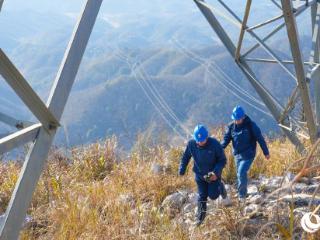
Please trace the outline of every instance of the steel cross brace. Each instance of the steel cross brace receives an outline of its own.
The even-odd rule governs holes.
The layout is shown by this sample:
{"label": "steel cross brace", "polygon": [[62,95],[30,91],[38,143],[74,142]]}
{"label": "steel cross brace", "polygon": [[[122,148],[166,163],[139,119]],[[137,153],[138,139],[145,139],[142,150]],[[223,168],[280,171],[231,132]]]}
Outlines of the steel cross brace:
{"label": "steel cross brace", "polygon": [[[47,128],[43,124],[36,124],[8,136],[0,140],[0,151],[6,151],[14,147],[29,141],[34,141],[32,146],[27,155],[11,198],[5,214],[4,220],[0,226],[0,240],[7,240],[18,239],[19,233],[34,191],[38,181],[57,129],[55,128]],[[16,70],[6,56],[1,51],[2,66],[2,72],[9,82],[14,82],[12,86],[19,96],[23,95],[26,105],[30,100],[30,96],[26,96],[18,90],[28,89],[33,99],[31,100],[36,102],[43,112],[50,113],[57,122],[60,120],[82,59],[86,47],[103,0],[87,0],[81,15],[77,23],[61,64],[46,106],[37,98],[32,89]]]}
{"label": "steel cross brace", "polygon": [[277,0],[271,0],[271,2],[273,2],[275,6],[279,8],[281,11],[282,9],[281,5],[277,2],[275,1]]}
{"label": "steel cross brace", "polygon": [[22,129],[31,125],[33,124],[31,122],[18,120],[12,117],[0,112],[0,122],[2,122],[10,126],[18,129]]}
{"label": "steel cross brace", "polygon": [[[258,43],[245,53],[244,55],[240,56],[241,55],[235,57],[236,61],[239,58],[246,59],[245,57],[259,46],[261,46],[268,54],[274,58],[271,62],[276,62],[296,81],[298,86],[301,85],[297,79],[285,65],[285,64],[265,43],[265,41],[272,36],[286,25],[286,22],[278,26],[272,31],[262,40],[250,29],[252,28],[248,28],[242,23],[246,23],[248,14],[248,3],[250,7],[251,2],[247,1],[247,4],[243,22],[222,0],[218,0],[223,7],[228,11],[228,13],[232,15],[242,26],[239,39],[239,43],[242,42],[243,35],[242,31],[246,30],[252,37],[256,39]],[[291,95],[286,108],[282,113],[279,121],[277,121],[282,125],[278,125],[283,127],[283,120],[288,117],[293,107],[296,102],[299,91],[294,90],[294,91]],[[306,5],[301,6],[291,15],[295,16],[300,14],[308,8],[315,5],[317,1],[311,1]],[[312,128],[311,132],[315,135],[314,125],[310,122],[309,126]],[[301,127],[299,123],[292,118],[292,119],[297,125]],[[296,63],[294,60],[293,63],[296,67]],[[314,142],[314,137],[310,139]],[[269,19],[267,22],[270,23]],[[259,58],[258,60],[257,62],[259,62]],[[255,59],[250,59],[253,60]]]}
{"label": "steel cross brace", "polygon": [[[245,57],[257,47],[260,46],[272,57],[273,57],[276,62],[296,81],[298,82],[296,78],[291,72],[285,65],[283,61],[270,49],[265,42],[268,38],[268,36],[264,39],[260,39],[252,30],[252,28],[248,28],[246,25],[250,9],[251,1],[252,0],[247,0],[247,3],[243,20],[240,19],[223,1],[219,0],[219,1],[223,7],[227,10],[229,14],[231,14],[242,27],[241,28],[240,35],[238,43],[238,46],[235,58],[237,60],[241,57]],[[242,39],[243,41],[243,36],[245,31],[247,31],[258,43],[245,54],[242,56],[240,56],[240,51],[239,44],[241,48]],[[301,13],[306,9],[310,6],[306,6],[299,7],[299,8],[296,13]],[[273,31],[271,33],[276,32],[286,25],[283,23]],[[268,24],[272,22],[272,21],[267,20],[264,24]],[[313,4],[316,2],[313,2],[309,4]]]}
{"label": "steel cross brace", "polygon": [[252,0],[247,0],[245,12],[242,23],[240,33],[238,44],[237,49],[236,47],[235,60],[238,61],[239,61],[241,48],[245,32],[247,28],[247,21],[249,16]]}
{"label": "steel cross brace", "polygon": [[[273,59],[259,58],[243,58],[247,61],[256,62],[273,63],[278,63],[277,61]],[[320,64],[319,64],[315,62],[305,61],[304,64],[305,65],[311,66],[312,68],[316,66],[320,65]],[[290,64],[290,65],[294,64],[294,61],[290,60],[282,60],[280,61],[284,64],[288,64],[286,65]]]}
{"label": "steel cross brace", "polygon": [[[264,42],[268,40],[270,38],[275,34],[281,30],[285,25],[285,23],[282,23],[277,26],[276,26],[274,30],[273,30],[265,36],[262,40]],[[252,52],[259,47],[259,43],[257,43],[245,53],[241,56],[244,57],[246,57],[248,55]],[[295,12],[294,14],[296,17],[303,13],[304,11],[308,9],[308,6],[304,6],[306,7],[302,7]],[[218,0],[230,13],[232,12],[230,8],[222,2],[220,2],[222,0]]]}
{"label": "steel cross brace", "polygon": [[47,130],[58,127],[60,125],[58,121],[55,116],[51,113],[38,95],[34,91],[22,75],[5,54],[0,48],[0,73],[6,81],[21,99]]}
{"label": "steel cross brace", "polygon": [[315,122],[315,120],[312,109],[309,90],[309,85],[307,84],[304,67],[302,54],[300,48],[297,27],[295,18],[293,14],[293,8],[291,0],[281,0],[284,17],[287,28],[287,32],[291,48],[292,55],[295,65],[294,63],[298,83],[298,87],[300,91],[300,95],[302,100],[303,108],[305,115],[311,141],[313,144],[317,138],[317,128]]}
{"label": "steel cross brace", "polygon": [[[278,123],[281,113],[285,109],[272,95],[257,79],[255,75],[252,70],[246,62],[245,60],[240,58],[236,63],[245,75],[258,94],[273,116]],[[212,28],[221,40],[224,45],[233,58],[235,58],[236,47],[235,46],[209,7],[205,4],[204,0],[194,0],[194,1]],[[295,134],[288,130],[281,127],[282,130],[294,145],[296,145],[299,151],[303,151],[304,147],[303,146]]]}
{"label": "steel cross brace", "polygon": [[[320,3],[317,3],[311,7],[311,12],[312,30],[313,28],[312,37],[312,50],[310,54],[310,60],[315,62],[319,62],[320,58],[319,52],[320,46],[320,31],[319,33],[320,27]],[[314,84],[315,105],[316,111],[316,122],[318,126],[318,131],[319,133],[320,115],[320,71],[319,66],[315,68],[315,69],[310,66],[308,70],[307,77],[313,80]]]}

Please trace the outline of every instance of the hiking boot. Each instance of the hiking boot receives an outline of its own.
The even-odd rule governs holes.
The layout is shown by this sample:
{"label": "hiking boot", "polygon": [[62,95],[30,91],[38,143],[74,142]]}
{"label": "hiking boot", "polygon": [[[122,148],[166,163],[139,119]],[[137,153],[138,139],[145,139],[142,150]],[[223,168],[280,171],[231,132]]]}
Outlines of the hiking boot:
{"label": "hiking boot", "polygon": [[195,224],[196,226],[200,226],[203,222],[206,216],[206,202],[200,202],[202,203],[198,203],[197,215],[197,219]]}
{"label": "hiking boot", "polygon": [[205,218],[204,217],[202,218],[197,218],[194,224],[194,226],[198,227],[201,226],[204,221]]}
{"label": "hiking boot", "polygon": [[227,197],[227,192],[224,184],[222,180],[220,186],[220,194],[223,199],[226,199]]}

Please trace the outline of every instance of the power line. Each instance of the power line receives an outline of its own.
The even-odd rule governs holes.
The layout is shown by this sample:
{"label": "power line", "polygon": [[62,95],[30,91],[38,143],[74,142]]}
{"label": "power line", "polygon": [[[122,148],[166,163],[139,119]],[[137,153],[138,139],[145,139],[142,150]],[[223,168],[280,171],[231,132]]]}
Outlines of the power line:
{"label": "power line", "polygon": [[[141,77],[145,84],[148,88],[156,100],[160,105],[167,113],[169,116],[173,118],[173,119],[184,132],[189,136],[191,136],[191,133],[185,126],[170,107],[162,96],[153,84],[151,80],[147,80],[152,78],[150,78],[150,77],[143,68],[138,60],[137,60],[133,62],[136,65],[140,64],[139,65],[138,69]],[[132,63],[130,63],[130,58],[129,56],[122,53],[120,53],[127,63],[127,64],[132,65]]]}
{"label": "power line", "polygon": [[[144,70],[141,66],[141,63],[139,69],[139,72],[142,79],[150,90],[151,93],[154,97],[160,106],[166,111],[168,115],[172,117],[173,119],[188,136],[192,135],[191,134],[187,128],[184,125],[180,119],[179,119],[166,102],[161,95],[157,90],[152,83],[152,81],[148,81],[149,76]],[[118,46],[117,44],[116,47],[118,54],[122,60],[124,60],[130,67],[133,63],[130,63],[130,57],[126,54],[122,53],[122,49],[121,51]],[[167,120],[166,118],[166,122],[169,122],[168,118]],[[135,61],[134,64],[135,64],[139,61]],[[145,74],[146,78],[142,75]]]}
{"label": "power line", "polygon": [[176,129],[166,117],[159,108],[148,93],[144,86],[143,85],[138,78],[134,69],[131,65],[130,67],[132,72],[137,82],[141,88],[148,99],[155,108],[159,113],[160,115],[167,124],[183,139],[185,139],[187,138],[183,137],[181,133],[176,130]]}
{"label": "power line", "polygon": [[[208,62],[213,65],[214,65],[215,69],[221,73],[225,77],[228,84],[229,84],[236,89],[235,90],[246,96],[251,99],[258,104],[264,107],[265,107],[264,103],[253,96],[243,88],[232,80],[213,60],[210,61],[201,57],[188,49],[181,44],[176,38],[173,38],[175,43],[180,47],[180,49],[184,50],[185,53],[189,53],[194,61],[199,63],[203,65],[205,63],[203,62]],[[189,57],[188,54],[184,54]]]}
{"label": "power line", "polygon": [[140,65],[140,67],[137,67],[137,68],[140,73],[140,75],[146,86],[147,86],[151,93],[160,105],[174,121],[176,121],[180,128],[185,131],[186,134],[190,135],[190,132],[185,128],[183,124],[171,109],[158,91],[152,86],[151,81],[146,78],[142,75],[147,74],[144,72],[143,74],[143,69]]}
{"label": "power line", "polygon": [[[145,87],[140,80],[137,75],[134,66],[137,65],[136,63],[132,64],[131,62],[130,64],[129,57],[119,52],[118,53],[118,57],[121,59],[125,62],[126,62],[132,73],[135,79],[142,90],[146,96],[149,101],[158,112],[163,119],[169,126],[172,130],[178,134],[182,139],[187,140],[187,138],[182,135],[171,123],[161,110],[159,107],[152,98]],[[146,86],[150,89],[148,86],[148,85]],[[152,93],[151,93],[152,95],[154,94]],[[158,103],[159,105],[159,102]]]}
{"label": "power line", "polygon": [[179,118],[175,113],[170,107],[162,96],[152,82],[150,76],[146,72],[140,65],[140,72],[146,76],[146,78],[143,77],[143,75],[141,75],[144,80],[150,85],[152,89],[160,103],[167,112],[180,126],[185,132],[186,134],[191,135],[190,131],[188,130]]}
{"label": "power line", "polygon": [[[254,103],[250,102],[242,97],[227,86],[226,86],[224,82],[218,78],[216,78],[217,81],[228,90],[235,96],[241,100],[245,102],[249,105],[254,108],[258,111],[268,116],[272,117],[273,116],[269,113],[261,109],[259,108],[261,107],[256,106]],[[201,64],[203,66],[205,65],[202,61],[192,56],[187,55],[189,54],[181,48],[184,53],[184,54],[190,58],[194,61]],[[212,75],[214,75],[214,73],[208,69],[205,70],[210,73]],[[223,70],[220,70],[220,73],[218,70],[217,74],[221,76],[221,72],[223,72]],[[236,89],[238,92],[243,94],[243,93],[238,90],[240,89]],[[235,87],[235,86],[231,84],[231,86]],[[248,98],[248,95],[246,94],[243,95],[246,95]],[[193,53],[191,53],[194,55],[197,55]],[[227,76],[226,73],[225,75]],[[252,95],[251,97],[253,98]],[[189,51],[190,53],[190,50]]]}

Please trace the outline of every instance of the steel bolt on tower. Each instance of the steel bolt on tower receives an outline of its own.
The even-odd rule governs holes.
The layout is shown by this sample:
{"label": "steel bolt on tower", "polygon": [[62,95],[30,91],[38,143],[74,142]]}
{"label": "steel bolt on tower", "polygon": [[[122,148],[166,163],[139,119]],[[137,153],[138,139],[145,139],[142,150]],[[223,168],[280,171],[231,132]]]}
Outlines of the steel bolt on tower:
{"label": "steel bolt on tower", "polygon": [[[6,211],[4,219],[0,224],[0,240],[18,239],[19,233],[36,186],[58,127],[60,126],[59,122],[68,98],[78,70],[101,5],[103,0],[87,0],[82,13],[79,18],[66,51],[50,93],[49,99],[46,104],[42,101],[22,75],[2,50],[0,48],[0,73],[5,80],[39,121],[39,123],[33,123],[17,120],[0,112],[0,121],[21,130],[0,139],[0,155],[17,147],[25,144],[31,141],[32,145],[26,157],[18,180]],[[0,11],[4,1],[0,0]]]}
{"label": "steel bolt on tower", "polygon": [[[238,17],[232,9],[222,0],[216,0],[220,5],[232,18],[232,20],[227,16],[223,15],[213,6],[202,0],[194,0],[194,1],[212,28],[218,36],[239,67],[251,84],[283,131],[293,144],[296,145],[299,151],[303,151],[304,147],[298,137],[299,136],[310,139],[313,144],[318,137],[320,117],[320,80],[319,57],[319,48],[320,4],[317,0],[311,1],[297,1],[295,9],[292,0],[271,1],[280,11],[279,15],[251,27],[247,24],[251,9],[252,0],[247,0],[243,18]],[[284,107],[258,79],[248,62],[253,62],[269,64],[273,63],[277,64],[296,82],[296,86]],[[309,62],[303,62],[296,21],[296,17],[308,9],[311,9],[312,35],[312,51],[310,55]],[[285,27],[286,28],[292,59],[293,60],[282,60],[265,42]],[[215,15],[219,15],[239,28],[240,32],[237,44],[234,44],[229,36]],[[283,19],[283,23],[279,24],[263,38],[260,38],[254,30]],[[249,34],[257,43],[244,53],[241,52],[245,34]],[[270,57],[270,59],[256,58],[251,58],[247,56],[260,46]],[[302,106],[305,122],[302,122],[293,115],[293,110],[299,102]],[[314,90],[315,100],[311,101],[309,81],[314,81]],[[288,64],[294,64],[295,74],[288,68]],[[315,102],[315,112],[312,107],[312,102]]]}

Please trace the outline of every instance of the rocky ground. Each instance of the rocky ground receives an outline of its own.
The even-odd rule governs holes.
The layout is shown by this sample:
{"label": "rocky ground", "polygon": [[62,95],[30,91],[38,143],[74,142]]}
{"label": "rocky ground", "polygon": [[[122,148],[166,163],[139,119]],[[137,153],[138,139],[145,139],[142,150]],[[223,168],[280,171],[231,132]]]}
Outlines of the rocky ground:
{"label": "rocky ground", "polygon": [[[300,224],[300,220],[304,214],[310,211],[320,204],[320,193],[318,194],[319,181],[314,178],[303,178],[291,188],[285,187],[293,179],[294,175],[289,172],[285,177],[279,176],[268,178],[260,175],[259,179],[251,180],[248,186],[248,196],[245,203],[239,203],[237,199],[236,186],[226,184],[228,195],[227,199],[220,198],[214,201],[208,200],[208,210],[206,220],[201,228],[207,225],[212,221],[216,222],[217,229],[213,229],[210,231],[220,231],[218,227],[226,228],[231,235],[238,235],[239,239],[251,239],[255,238],[260,239],[264,236],[269,236],[275,239],[279,237],[290,233],[290,224],[293,226],[291,235],[300,240],[304,232]],[[197,201],[197,193],[187,189],[181,189],[165,198],[160,207],[162,212],[169,215],[172,222],[180,225],[188,229],[191,234],[195,229],[195,220]],[[148,209],[146,204],[144,211]]]}

